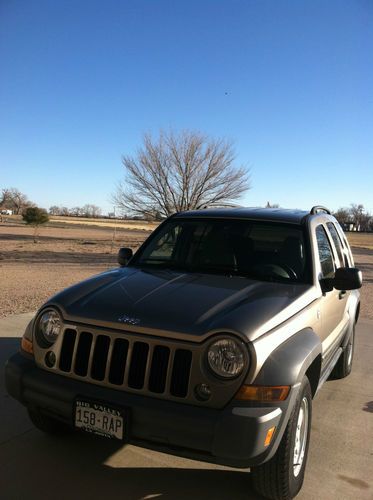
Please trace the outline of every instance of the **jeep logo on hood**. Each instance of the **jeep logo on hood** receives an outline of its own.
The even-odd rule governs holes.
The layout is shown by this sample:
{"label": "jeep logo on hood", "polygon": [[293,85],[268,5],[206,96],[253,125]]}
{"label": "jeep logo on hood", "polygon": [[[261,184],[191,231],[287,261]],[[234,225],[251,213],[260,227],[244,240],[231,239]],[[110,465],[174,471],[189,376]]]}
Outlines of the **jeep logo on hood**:
{"label": "jeep logo on hood", "polygon": [[124,314],[125,315],[120,316],[117,321],[123,323],[128,324],[135,325],[139,323],[140,323],[140,319],[136,318],[133,318],[128,316]]}

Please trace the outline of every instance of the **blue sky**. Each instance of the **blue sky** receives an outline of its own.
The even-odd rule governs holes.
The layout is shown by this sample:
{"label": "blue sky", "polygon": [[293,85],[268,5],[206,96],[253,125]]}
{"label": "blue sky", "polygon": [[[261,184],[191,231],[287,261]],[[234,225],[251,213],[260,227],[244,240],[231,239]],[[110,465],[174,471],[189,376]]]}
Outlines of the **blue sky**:
{"label": "blue sky", "polygon": [[16,186],[42,207],[54,204],[72,206],[94,203],[111,211],[110,194],[123,174],[120,155],[134,153],[140,144],[143,132],[157,133],[159,129],[196,129],[213,136],[229,138],[235,142],[238,162],[251,167],[252,187],[242,202],[249,206],[264,205],[268,200],[286,207],[308,208],[317,202],[335,208],[352,203],[362,203],[373,212],[373,2],[366,0],[149,1],[0,0],[0,188]]}

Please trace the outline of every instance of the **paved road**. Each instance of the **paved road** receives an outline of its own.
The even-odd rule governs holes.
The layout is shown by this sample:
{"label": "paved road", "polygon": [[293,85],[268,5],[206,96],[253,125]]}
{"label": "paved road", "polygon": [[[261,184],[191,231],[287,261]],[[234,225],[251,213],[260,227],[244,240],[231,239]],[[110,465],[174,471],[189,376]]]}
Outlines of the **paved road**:
{"label": "paved road", "polygon": [[[177,458],[129,446],[123,447],[113,442],[80,434],[62,438],[54,438],[44,435],[32,427],[23,408],[5,394],[3,375],[3,366],[8,356],[18,349],[19,337],[30,315],[25,314],[0,320],[0,496],[2,500],[15,499],[88,499],[93,500],[101,498],[134,500],[158,498],[162,500],[178,499],[247,500],[259,499],[250,488],[250,473]],[[340,500],[349,499],[360,500],[373,500],[373,321],[361,320],[358,327],[356,349],[353,373],[346,380],[327,382],[314,402],[314,411],[309,461],[304,487],[298,498],[302,500]]]}

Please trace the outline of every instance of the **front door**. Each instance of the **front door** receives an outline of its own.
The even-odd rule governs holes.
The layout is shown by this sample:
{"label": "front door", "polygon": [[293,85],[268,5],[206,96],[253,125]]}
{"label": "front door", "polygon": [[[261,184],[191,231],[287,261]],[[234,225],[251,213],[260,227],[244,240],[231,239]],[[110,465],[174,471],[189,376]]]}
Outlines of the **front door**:
{"label": "front door", "polygon": [[[348,324],[348,317],[346,313],[346,308],[348,293],[337,290],[333,288],[333,290],[324,293],[320,299],[321,331],[321,336],[323,351],[323,360],[330,357],[338,346]],[[316,238],[319,257],[320,270],[319,279],[326,278],[333,278],[338,262],[337,258],[333,253],[332,246],[324,225],[321,224],[316,227]]]}

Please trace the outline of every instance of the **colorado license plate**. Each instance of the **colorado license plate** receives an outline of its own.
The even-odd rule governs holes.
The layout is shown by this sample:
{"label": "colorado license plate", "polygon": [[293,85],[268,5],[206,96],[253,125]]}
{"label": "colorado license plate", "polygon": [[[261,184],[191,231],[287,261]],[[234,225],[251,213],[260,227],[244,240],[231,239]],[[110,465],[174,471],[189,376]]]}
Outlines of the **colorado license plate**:
{"label": "colorado license plate", "polygon": [[81,400],[76,400],[74,422],[76,427],[88,432],[111,438],[122,440],[124,435],[124,419],[122,414],[119,410],[102,403],[89,402]]}

